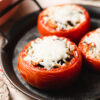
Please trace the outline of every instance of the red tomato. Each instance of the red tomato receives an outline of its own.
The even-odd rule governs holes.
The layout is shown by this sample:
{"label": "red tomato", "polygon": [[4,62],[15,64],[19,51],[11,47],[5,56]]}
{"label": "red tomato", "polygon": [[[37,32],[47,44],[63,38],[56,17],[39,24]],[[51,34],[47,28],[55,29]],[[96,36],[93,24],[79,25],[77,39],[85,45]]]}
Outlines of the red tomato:
{"label": "red tomato", "polygon": [[[94,30],[88,33],[83,37],[79,43],[78,49],[79,48],[82,54],[85,61],[86,65],[89,65],[90,69],[91,67],[92,69],[100,72],[100,59],[94,58],[96,57],[92,58],[94,57],[91,58],[91,54],[90,56],[87,56],[86,52],[87,53],[84,49],[84,46],[82,42],[83,42],[83,41],[86,37],[92,35],[90,34],[94,34],[97,29],[95,30]],[[100,34],[99,32],[98,34]],[[95,44],[94,45],[95,47]]]}
{"label": "red tomato", "polygon": [[[57,31],[57,30],[51,27],[50,26],[50,25],[45,24],[43,21],[43,14],[46,9],[41,12],[38,17],[38,20],[37,25],[39,33],[44,36],[53,35],[61,36],[69,38],[75,42],[78,42],[85,33],[88,32],[88,31],[90,27],[90,18],[89,14],[85,9],[80,6],[76,5],[73,6],[75,6],[81,9],[82,9],[84,15],[86,20],[80,23],[80,25],[75,28],[62,30]],[[73,5],[71,4],[67,4],[71,6]],[[60,6],[65,6],[63,5],[57,5]]]}
{"label": "red tomato", "polygon": [[[25,56],[24,51],[29,47],[31,42],[29,43],[28,43],[20,53],[18,59],[18,63],[17,67],[19,72],[24,79],[25,80],[30,84],[40,89],[50,90],[54,90],[63,88],[69,85],[75,80],[77,79],[81,71],[82,60],[81,55],[77,47],[73,42],[70,42],[74,45],[75,45],[75,49],[77,50],[78,55],[78,57],[74,51],[74,58],[72,58],[69,65],[66,65],[62,67],[62,66],[58,68],[52,69],[48,70],[44,68],[39,68],[41,67],[31,65],[26,61],[24,59]],[[70,41],[69,39],[68,41]]]}

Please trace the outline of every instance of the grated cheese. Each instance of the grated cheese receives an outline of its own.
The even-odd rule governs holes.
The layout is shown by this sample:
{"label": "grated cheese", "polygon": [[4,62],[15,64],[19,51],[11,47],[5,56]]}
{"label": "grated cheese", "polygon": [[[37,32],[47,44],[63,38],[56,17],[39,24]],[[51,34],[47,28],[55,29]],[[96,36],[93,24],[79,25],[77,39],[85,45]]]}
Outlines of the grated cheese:
{"label": "grated cheese", "polygon": [[[75,46],[70,44],[71,43],[65,39],[59,38],[55,36],[47,36],[49,37],[45,37],[42,39],[37,38],[35,42],[31,42],[31,48],[27,48],[29,49],[28,52],[28,53],[24,59],[25,60],[29,62],[33,61],[40,64],[44,66],[44,68],[48,69],[48,70],[52,68],[53,68],[53,66],[57,64],[61,65],[60,63],[60,62],[58,63],[59,60],[63,59],[63,60],[67,58],[70,58],[70,55],[65,52],[68,52],[73,51],[75,48]],[[62,65],[63,67],[65,64]],[[65,42],[67,41],[67,43]]]}
{"label": "grated cheese", "polygon": [[[92,56],[90,57],[100,59],[100,28],[98,29],[97,30],[92,33],[94,34],[91,34],[84,39],[83,42],[84,45],[89,44],[91,44],[91,47],[87,53],[87,56]],[[85,43],[84,44],[84,42],[85,42]],[[85,48],[84,47],[84,49],[85,49]]]}
{"label": "grated cheese", "polygon": [[[50,7],[45,10],[44,13],[45,16],[43,17],[44,21],[45,24],[49,22],[47,21],[51,21],[52,23],[57,25],[56,30],[60,31],[58,30],[63,29],[70,29],[74,27],[77,27],[81,22],[85,21],[85,17],[83,13],[83,9],[82,11],[79,7],[72,5],[64,5],[66,6],[57,7],[59,6]],[[72,24],[71,26],[68,22],[69,20],[71,24],[72,22]]]}

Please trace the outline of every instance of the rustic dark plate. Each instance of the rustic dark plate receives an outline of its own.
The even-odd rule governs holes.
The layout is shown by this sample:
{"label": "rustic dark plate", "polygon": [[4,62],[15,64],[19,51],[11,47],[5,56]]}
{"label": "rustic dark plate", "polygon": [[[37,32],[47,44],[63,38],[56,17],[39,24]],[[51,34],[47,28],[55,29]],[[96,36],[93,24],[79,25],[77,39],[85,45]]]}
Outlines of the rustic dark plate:
{"label": "rustic dark plate", "polygon": [[[9,40],[7,44],[4,46],[4,43],[1,45],[5,47],[3,47],[1,51],[1,59],[3,67],[4,72],[7,77],[12,84],[19,90],[29,96],[35,99],[40,100],[38,99],[45,100],[82,100],[99,100],[100,92],[100,74],[93,72],[85,68],[86,69],[83,69],[81,74],[78,80],[69,87],[60,91],[46,91],[38,89],[35,88],[31,86],[22,79],[18,72],[16,67],[18,59],[18,55],[19,53],[28,42],[36,38],[37,37],[39,37],[39,35],[36,27],[37,17],[39,13],[39,11],[38,11],[31,14],[30,14],[24,18],[19,21],[15,24],[7,35],[8,40]],[[100,27],[100,8],[99,8],[92,6],[83,6],[89,11],[91,18],[91,30],[96,28]]]}

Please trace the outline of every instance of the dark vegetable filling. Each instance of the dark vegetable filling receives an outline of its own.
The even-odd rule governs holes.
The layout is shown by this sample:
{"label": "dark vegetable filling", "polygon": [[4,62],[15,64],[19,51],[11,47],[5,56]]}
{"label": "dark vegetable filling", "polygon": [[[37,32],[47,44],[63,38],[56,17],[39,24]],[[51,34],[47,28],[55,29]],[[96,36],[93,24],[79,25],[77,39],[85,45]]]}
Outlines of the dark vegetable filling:
{"label": "dark vegetable filling", "polygon": [[37,64],[38,67],[43,68],[44,68],[44,66],[40,64]]}
{"label": "dark vegetable filling", "polygon": [[[70,61],[71,61],[74,56],[72,55],[70,55],[70,59],[68,56],[65,60],[65,61],[62,59],[61,58],[58,62],[57,60],[57,64],[54,65],[53,68],[59,68],[61,66],[59,65],[67,64],[68,65]],[[40,64],[37,64],[38,67],[43,68],[45,67],[39,63]]]}
{"label": "dark vegetable filling", "polygon": [[85,41],[82,43],[86,44],[88,42]]}
{"label": "dark vegetable filling", "polygon": [[68,57],[67,56],[66,61],[70,62],[73,57],[72,54],[70,58]]}
{"label": "dark vegetable filling", "polygon": [[54,66],[52,67],[54,68],[58,68],[60,67],[56,65]]}
{"label": "dark vegetable filling", "polygon": [[[81,23],[81,18],[80,18],[74,23],[73,24],[72,19],[66,20],[65,23],[62,23],[58,21],[51,18],[49,18],[47,17],[49,17],[51,16],[47,13],[48,14],[44,14],[43,17],[46,17],[49,19],[47,21],[46,19],[46,24],[47,22],[49,26],[55,29],[59,30],[59,29],[63,30],[67,29],[67,27],[72,28]],[[84,15],[83,12],[84,11],[78,11],[77,13],[80,15]],[[61,24],[62,26],[60,28],[58,24]],[[73,12],[72,15],[73,17]],[[45,19],[44,18],[44,20],[45,20]],[[70,26],[71,27],[69,27],[69,26]]]}
{"label": "dark vegetable filling", "polygon": [[70,26],[74,26],[72,22],[71,21],[67,21],[67,22]]}
{"label": "dark vegetable filling", "polygon": [[57,63],[63,65],[65,63],[62,59],[58,61],[57,62]]}
{"label": "dark vegetable filling", "polygon": [[[66,47],[68,46],[64,47],[68,49],[64,52],[68,55],[67,56],[66,58],[64,57],[65,58],[61,57],[63,58],[56,61],[55,60],[51,61],[54,63],[47,66],[49,67],[52,68],[58,68],[62,66],[64,66],[70,64],[70,62],[74,56],[73,54],[74,50],[73,46],[72,48],[70,47]],[[40,62],[43,62],[43,59],[41,59],[37,62],[31,60],[31,64],[34,66],[34,65],[41,68],[45,68],[47,67]],[[30,46],[29,47],[26,52],[30,52],[28,51],[34,47]],[[34,50],[32,50],[31,53],[34,54]],[[62,39],[57,38],[58,41],[59,39],[59,41]]]}
{"label": "dark vegetable filling", "polygon": [[81,11],[78,12],[81,14],[83,14],[83,12]]}

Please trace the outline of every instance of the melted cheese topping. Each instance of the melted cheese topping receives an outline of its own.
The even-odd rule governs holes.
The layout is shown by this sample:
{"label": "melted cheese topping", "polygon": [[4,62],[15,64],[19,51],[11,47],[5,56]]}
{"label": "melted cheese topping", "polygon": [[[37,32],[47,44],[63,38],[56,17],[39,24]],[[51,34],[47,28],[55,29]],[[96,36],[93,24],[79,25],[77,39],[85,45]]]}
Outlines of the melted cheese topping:
{"label": "melted cheese topping", "polygon": [[62,6],[60,7],[56,6],[47,8],[44,12],[43,16],[45,17],[43,17],[45,24],[47,23],[52,25],[49,25],[59,31],[61,29],[70,29],[76,27],[82,22],[85,20],[85,17],[83,13],[83,9],[82,11],[79,7],[72,5],[65,5],[67,6]]}
{"label": "melted cheese topping", "polygon": [[23,59],[29,62],[33,61],[34,62],[37,64],[41,64],[45,68],[49,70],[49,69],[54,68],[52,67],[56,65],[60,65],[64,66],[65,64],[66,63],[60,64],[63,62],[57,62],[62,59],[64,62],[66,59],[67,58],[72,58],[70,57],[74,54],[71,54],[72,52],[75,48],[75,46],[70,44],[70,42],[66,39],[59,38],[55,36],[50,36],[46,37],[42,38],[44,39],[37,38],[35,42],[31,42],[31,44],[29,48],[28,49],[28,53],[26,57]]}
{"label": "melted cheese topping", "polygon": [[[87,53],[87,56],[91,56],[89,57],[100,59],[100,28],[95,31],[91,33],[94,33],[92,34],[91,34],[88,36],[83,40],[83,43],[86,47],[86,45],[89,46],[89,49]],[[86,51],[87,46],[86,48],[84,48]]]}

